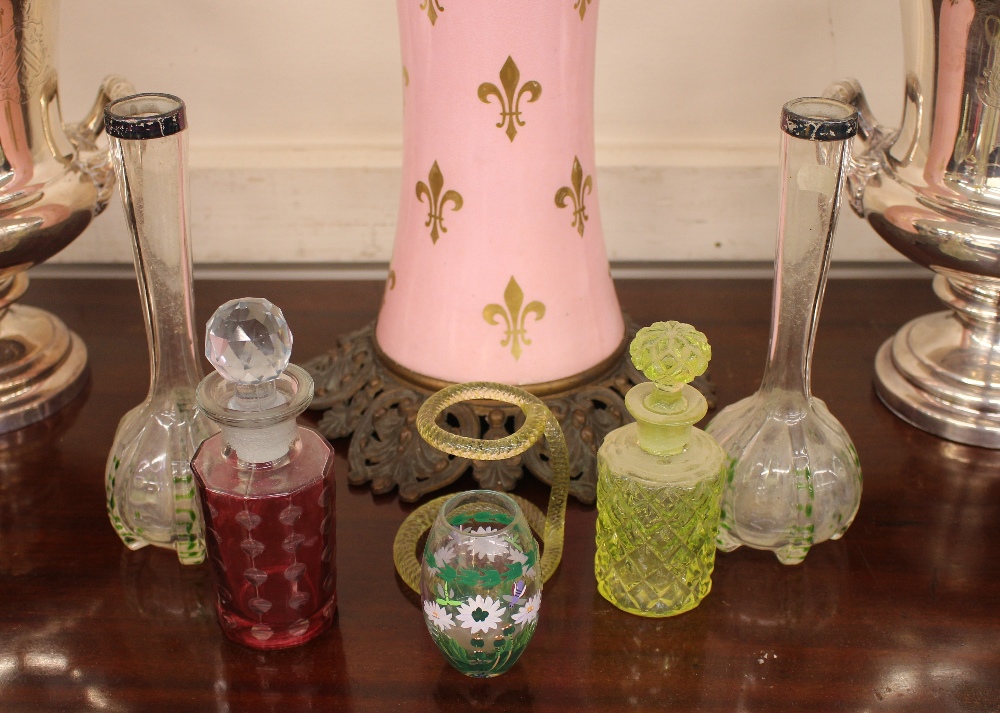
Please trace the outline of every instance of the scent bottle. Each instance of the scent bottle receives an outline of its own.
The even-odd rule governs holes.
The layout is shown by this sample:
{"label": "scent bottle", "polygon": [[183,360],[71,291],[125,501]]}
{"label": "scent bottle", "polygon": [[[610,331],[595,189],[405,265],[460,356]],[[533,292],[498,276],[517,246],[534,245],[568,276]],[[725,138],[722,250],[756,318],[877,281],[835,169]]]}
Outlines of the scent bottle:
{"label": "scent bottle", "polygon": [[598,453],[598,469],[595,573],[600,593],[614,605],[630,613],[652,617],[672,616],[694,608],[710,590],[726,454],[710,436],[693,426],[707,414],[706,399],[688,383],[706,370],[712,352],[704,335],[685,323],[661,321],[639,331],[629,347],[633,364],[651,381],[636,385],[626,395],[626,407],[637,421],[608,433]]}
{"label": "scent bottle", "polygon": [[313,379],[301,368],[289,363],[293,339],[280,309],[264,299],[246,298],[223,304],[206,325],[206,355],[217,371],[201,381],[197,391],[198,407],[222,428],[220,433],[203,442],[192,462],[205,519],[206,543],[217,582],[219,622],[227,637],[248,647],[267,650],[295,646],[314,638],[330,626],[335,609],[333,450],[319,433],[296,424],[296,417],[309,406],[313,393]]}

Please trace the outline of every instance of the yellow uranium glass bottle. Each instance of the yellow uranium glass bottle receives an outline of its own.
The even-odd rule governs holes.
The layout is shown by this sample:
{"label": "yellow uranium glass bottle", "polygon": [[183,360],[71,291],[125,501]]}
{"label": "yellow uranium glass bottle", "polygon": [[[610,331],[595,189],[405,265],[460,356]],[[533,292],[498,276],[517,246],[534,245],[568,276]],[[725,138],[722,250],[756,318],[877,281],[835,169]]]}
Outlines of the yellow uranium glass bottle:
{"label": "yellow uranium glass bottle", "polygon": [[600,594],[622,610],[643,616],[660,617],[675,615],[693,609],[710,590],[720,510],[720,498],[726,460],[725,453],[711,436],[693,426],[708,412],[705,397],[688,383],[706,370],[712,352],[704,335],[685,323],[659,322],[640,330],[629,347],[633,364],[651,380],[633,387],[626,396],[626,406],[637,421],[607,434],[598,454],[598,469],[595,573]]}

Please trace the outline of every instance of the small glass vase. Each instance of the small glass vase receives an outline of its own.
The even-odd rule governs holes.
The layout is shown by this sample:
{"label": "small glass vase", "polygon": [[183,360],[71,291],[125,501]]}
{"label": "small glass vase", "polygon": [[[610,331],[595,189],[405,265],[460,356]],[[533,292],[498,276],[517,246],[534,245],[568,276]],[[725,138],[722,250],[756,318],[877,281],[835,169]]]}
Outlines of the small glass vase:
{"label": "small glass vase", "polygon": [[706,429],[730,455],[723,495],[718,547],[727,552],[742,545],[773,551],[783,564],[801,563],[813,544],[840,537],[850,525],[860,504],[862,480],[858,455],[846,431],[821,400],[811,395],[811,366],[813,347],[852,138],[857,133],[858,113],[851,106],[829,99],[804,98],[791,101],[782,108],[782,186],[769,352],[762,384],[757,393],[722,410]]}
{"label": "small glass vase", "polygon": [[538,560],[538,546],[520,509],[509,496],[494,491],[472,490],[453,496],[442,507],[427,538],[422,565],[421,590],[424,619],[432,638],[447,660],[460,672],[471,677],[492,677],[503,673],[513,666],[528,644],[536,628],[541,598],[542,578]]}
{"label": "small glass vase", "polygon": [[190,461],[200,443],[219,430],[214,423],[196,409],[195,390],[202,375],[194,347],[192,275],[187,235],[186,118],[184,102],[167,94],[140,94],[114,101],[105,108],[105,122],[133,249],[150,353],[151,385],[145,401],[127,413],[120,421],[106,467],[107,510],[112,523],[125,545],[134,550],[150,544],[175,549],[181,562],[194,565],[204,560],[205,550],[202,521]]}

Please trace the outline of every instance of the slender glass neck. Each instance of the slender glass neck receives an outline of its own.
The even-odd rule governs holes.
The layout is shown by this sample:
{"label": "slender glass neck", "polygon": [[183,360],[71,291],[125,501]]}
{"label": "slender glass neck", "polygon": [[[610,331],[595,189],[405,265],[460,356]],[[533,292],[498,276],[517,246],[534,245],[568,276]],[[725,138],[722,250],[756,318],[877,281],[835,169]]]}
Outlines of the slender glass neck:
{"label": "slender glass neck", "polygon": [[194,386],[202,377],[194,346],[195,342],[191,259],[187,238],[188,224],[185,132],[170,137],[140,140],[111,139],[112,148],[122,160],[115,162],[128,225],[133,236],[133,246],[141,298],[146,320],[151,362],[151,396],[168,392],[178,385]]}
{"label": "slender glass neck", "polygon": [[781,203],[775,266],[770,343],[762,390],[779,389],[810,395],[812,353],[843,185],[844,169],[849,158],[850,145],[848,141],[824,141],[795,138],[783,132],[781,155],[782,174]]}

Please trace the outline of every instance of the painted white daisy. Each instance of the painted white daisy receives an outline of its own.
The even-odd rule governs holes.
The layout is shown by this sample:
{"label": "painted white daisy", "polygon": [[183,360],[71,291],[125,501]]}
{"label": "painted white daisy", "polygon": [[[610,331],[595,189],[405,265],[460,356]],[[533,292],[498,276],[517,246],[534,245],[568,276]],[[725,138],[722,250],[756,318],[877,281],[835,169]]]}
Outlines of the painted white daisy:
{"label": "painted white daisy", "polygon": [[449,563],[455,556],[455,547],[453,543],[448,543],[435,550],[434,555],[435,561],[440,565]]}
{"label": "painted white daisy", "polygon": [[540,607],[541,593],[539,592],[527,600],[523,606],[512,617],[516,624],[526,625],[533,622],[537,619]]}
{"label": "painted white daisy", "polygon": [[439,630],[446,630],[452,627],[455,623],[451,614],[448,614],[446,610],[435,602],[427,599],[423,604],[424,612],[427,620],[435,625]]}
{"label": "painted white daisy", "polygon": [[432,559],[429,559],[428,562],[433,561],[436,566],[430,566],[428,563],[428,568],[430,575],[436,575],[440,572],[442,567],[450,562],[455,556],[454,544],[446,544],[432,552]]}
{"label": "painted white daisy", "polygon": [[[496,557],[506,555],[508,551],[509,547],[507,543],[500,539],[491,537],[481,536],[479,537],[473,537],[469,539],[469,548],[473,555],[482,558],[493,561]],[[470,533],[474,535],[487,535],[496,531],[492,527],[482,526]]]}
{"label": "painted white daisy", "polygon": [[524,553],[512,546],[509,547],[508,555],[511,560],[519,563],[523,565],[527,562],[528,557]]}
{"label": "painted white daisy", "polygon": [[483,597],[478,595],[460,605],[458,613],[455,615],[462,627],[469,629],[471,633],[487,632],[497,627],[501,622],[504,609],[503,603],[495,600],[491,597]]}

